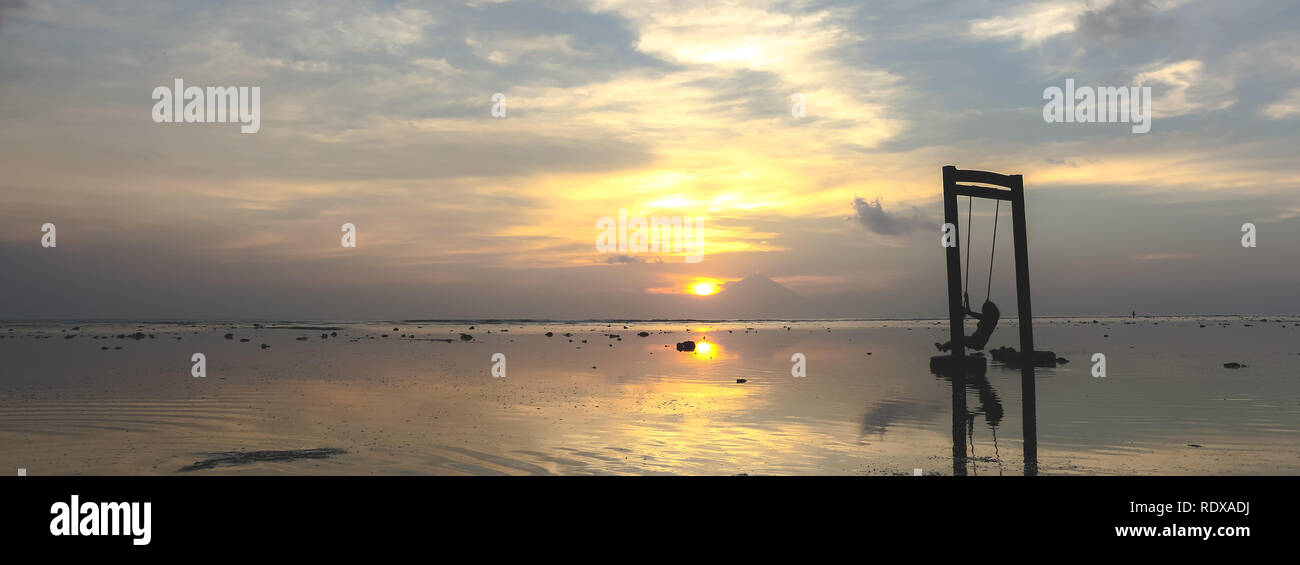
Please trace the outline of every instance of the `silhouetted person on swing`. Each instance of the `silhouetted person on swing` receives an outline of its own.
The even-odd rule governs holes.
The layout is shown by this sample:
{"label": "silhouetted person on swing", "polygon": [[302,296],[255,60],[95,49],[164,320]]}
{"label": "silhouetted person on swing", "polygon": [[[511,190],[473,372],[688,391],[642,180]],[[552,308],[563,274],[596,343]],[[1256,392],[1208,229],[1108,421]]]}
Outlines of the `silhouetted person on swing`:
{"label": "silhouetted person on swing", "polygon": [[[969,302],[969,297],[967,293],[963,293],[964,299],[963,307],[966,315],[979,320],[975,332],[965,338],[964,343],[966,348],[976,351],[984,350],[1000,318],[1000,311],[994,303],[987,299],[982,307],[982,312],[976,312],[970,309]],[[936,342],[935,345],[940,351],[947,352],[951,350],[953,344],[949,341],[941,344]]]}

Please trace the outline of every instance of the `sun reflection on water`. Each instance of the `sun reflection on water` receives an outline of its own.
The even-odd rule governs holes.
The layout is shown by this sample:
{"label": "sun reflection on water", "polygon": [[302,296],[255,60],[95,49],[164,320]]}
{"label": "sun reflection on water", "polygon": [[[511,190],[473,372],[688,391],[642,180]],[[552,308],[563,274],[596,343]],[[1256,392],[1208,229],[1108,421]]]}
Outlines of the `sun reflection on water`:
{"label": "sun reflection on water", "polygon": [[697,359],[701,359],[712,360],[722,358],[722,348],[717,344],[706,341],[700,341],[696,343],[695,349],[692,353],[692,356]]}

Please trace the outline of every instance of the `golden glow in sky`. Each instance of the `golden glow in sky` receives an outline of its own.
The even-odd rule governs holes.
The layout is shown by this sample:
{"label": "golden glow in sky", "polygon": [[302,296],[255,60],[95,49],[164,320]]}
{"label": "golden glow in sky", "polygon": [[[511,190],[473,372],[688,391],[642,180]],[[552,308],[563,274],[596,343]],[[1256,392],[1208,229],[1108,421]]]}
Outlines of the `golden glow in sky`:
{"label": "golden glow in sky", "polygon": [[718,288],[714,283],[706,281],[701,282],[692,283],[691,292],[700,296],[707,296],[715,294],[720,290]]}
{"label": "golden glow in sky", "polygon": [[[1097,38],[1114,32],[1079,24],[1102,21],[1126,3],[1041,0],[935,13],[927,4],[901,2],[891,18],[878,18],[867,4],[748,1],[710,3],[602,0],[560,8],[499,2],[383,4],[363,11],[253,3],[240,21],[204,21],[197,9],[126,14],[101,2],[0,3],[0,67],[27,78],[2,82],[6,100],[46,103],[0,106],[0,251],[29,248],[35,227],[49,220],[101,230],[78,245],[81,293],[58,292],[32,269],[21,279],[0,276],[0,294],[26,297],[0,303],[0,317],[186,317],[195,303],[205,317],[359,318],[569,318],[735,316],[760,310],[728,285],[758,271],[811,301],[793,309],[806,316],[939,315],[946,310],[930,282],[943,269],[929,238],[941,211],[942,165],[1022,175],[1037,204],[1028,231],[1095,248],[1094,276],[1146,285],[1127,302],[1168,304],[1169,276],[1220,269],[1239,255],[1207,244],[1216,233],[1195,228],[1228,216],[1284,229],[1273,241],[1293,240],[1300,208],[1293,128],[1300,120],[1300,67],[1293,18],[1270,8],[1235,15],[1251,33],[1228,34],[1189,50],[1181,39],[1153,35],[1116,65]],[[151,90],[181,76],[195,86],[276,86],[259,133],[230,135],[229,127],[163,127],[150,120]],[[1067,71],[1089,86],[1153,85],[1154,133],[1136,136],[1124,128],[1056,127],[1041,120],[1043,88],[1061,85]],[[699,249],[599,250],[600,218],[690,220]],[[1179,19],[1187,29],[1218,26],[1233,3],[1141,2],[1151,17]],[[155,312],[98,309],[95,292],[167,296]],[[1294,288],[1286,247],[1261,248],[1252,258],[1270,275],[1291,277],[1269,288]],[[1133,238],[1101,238],[1089,222],[1061,222],[1086,215],[1133,227]],[[937,86],[966,68],[989,79],[974,93]],[[166,279],[152,279],[162,255],[194,261]],[[1085,265],[1051,257],[1033,268],[1047,278]],[[239,289],[220,304],[202,300],[207,286]],[[1093,291],[1061,274],[1058,297]],[[340,246],[340,225],[355,224],[360,248]],[[164,73],[152,58],[157,44],[187,46],[168,52]],[[494,119],[492,93],[503,93],[508,119]],[[249,280],[276,280],[276,294],[240,284]],[[1233,297],[1236,281],[1225,275],[1211,284]],[[626,243],[647,231],[630,225],[614,238]],[[298,296],[305,287],[335,294],[312,301]],[[1184,228],[1164,239],[1137,235]],[[1187,295],[1185,308],[1202,308],[1203,301]],[[347,300],[364,292],[383,300]]]}

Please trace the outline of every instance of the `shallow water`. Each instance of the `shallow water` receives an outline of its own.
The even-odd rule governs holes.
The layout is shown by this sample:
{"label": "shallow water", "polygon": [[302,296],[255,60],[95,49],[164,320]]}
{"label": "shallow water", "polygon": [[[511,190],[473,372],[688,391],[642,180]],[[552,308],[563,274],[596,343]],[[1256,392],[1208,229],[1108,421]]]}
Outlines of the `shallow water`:
{"label": "shallow water", "polygon": [[[985,386],[967,386],[966,460],[954,465],[952,384],[928,371],[934,342],[947,339],[946,324],[936,321],[774,322],[541,323],[270,323],[260,329],[249,323],[0,322],[0,466],[31,474],[912,474],[915,468],[929,474],[1015,475],[1023,472],[1020,371],[991,363]],[[1036,344],[1070,360],[1069,364],[1037,370],[1038,463],[1041,474],[1300,474],[1300,322],[1292,318],[1247,319],[1226,318],[1036,319]],[[1014,320],[997,331],[989,346],[1018,346]],[[190,377],[192,353],[206,354],[207,377]],[[1106,354],[1107,377],[1091,377],[1092,354]],[[791,377],[792,354],[806,355],[807,377]],[[492,378],[493,353],[506,354],[506,378]],[[692,353],[675,351],[674,343],[689,339],[711,344]],[[1229,360],[1246,364],[1241,370],[1222,368]]]}

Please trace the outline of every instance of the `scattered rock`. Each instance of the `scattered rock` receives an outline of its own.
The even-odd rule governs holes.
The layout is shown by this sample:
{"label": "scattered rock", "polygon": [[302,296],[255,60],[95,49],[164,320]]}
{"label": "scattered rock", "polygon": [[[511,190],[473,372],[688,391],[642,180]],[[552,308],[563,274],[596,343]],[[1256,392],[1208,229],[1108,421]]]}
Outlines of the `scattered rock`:
{"label": "scattered rock", "polygon": [[1237,362],[1229,362],[1223,364],[1223,368],[1233,369],[1237,369],[1247,366]]}
{"label": "scattered rock", "polygon": [[288,462],[300,459],[322,459],[347,453],[345,450],[336,448],[317,448],[311,449],[276,451],[227,452],[207,453],[210,457],[179,469],[178,472],[186,472],[209,469],[219,466],[235,466],[261,462]]}
{"label": "scattered rock", "polygon": [[544,334],[547,337],[553,337],[553,332],[549,332],[549,331]]}
{"label": "scattered rock", "polygon": [[271,347],[267,344],[263,343],[260,345],[261,349],[267,349]]}
{"label": "scattered rock", "polygon": [[234,335],[233,333],[225,333],[223,337],[228,340],[233,339]]}
{"label": "scattered rock", "polygon": [[642,331],[637,334],[640,337],[647,337],[650,335],[649,333],[645,331]]}
{"label": "scattered rock", "polygon": [[695,350],[696,344],[694,341],[688,340],[676,344],[677,351],[681,351],[690,352]]}
{"label": "scattered rock", "polygon": [[465,333],[461,333],[459,338],[463,341],[471,341],[474,339],[472,335]]}
{"label": "scattered rock", "polygon": [[742,384],[747,382],[747,379],[743,378],[737,378],[736,381],[738,383],[742,383]]}

